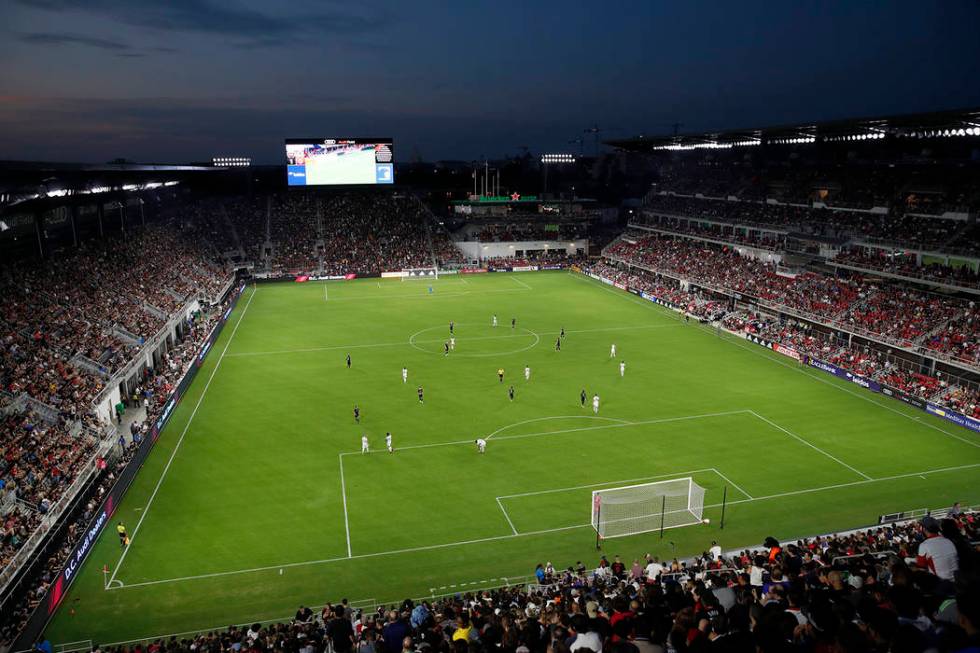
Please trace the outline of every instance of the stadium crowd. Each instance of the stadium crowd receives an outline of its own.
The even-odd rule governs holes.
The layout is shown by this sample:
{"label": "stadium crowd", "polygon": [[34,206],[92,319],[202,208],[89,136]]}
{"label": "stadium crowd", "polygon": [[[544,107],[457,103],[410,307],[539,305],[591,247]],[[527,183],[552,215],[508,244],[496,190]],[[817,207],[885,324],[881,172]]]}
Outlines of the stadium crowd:
{"label": "stadium crowd", "polygon": [[[730,310],[728,305],[707,293],[684,291],[674,278],[653,274],[634,268],[630,270],[601,262],[584,267],[584,271],[603,277],[621,286],[644,292],[670,304],[693,317],[709,321],[720,320],[721,326],[734,333],[752,335],[768,342],[788,346],[802,355],[834,364],[853,373],[878,382],[917,398],[954,409],[963,414],[980,419],[980,384],[939,372],[930,374],[908,361],[903,362],[882,349],[853,344],[832,330],[816,329],[808,322],[791,318],[780,320],[776,316],[742,310]],[[975,309],[970,309],[968,323],[950,322],[942,331],[932,334],[927,344],[937,349],[942,346],[965,342],[963,333],[970,334],[971,352],[976,356]],[[903,323],[908,328],[917,323],[908,316]]]}
{"label": "stadium crowd", "polygon": [[149,226],[122,239],[86,246],[75,252],[43,262],[10,264],[0,269],[0,532],[0,569],[5,568],[65,492],[94,459],[102,428],[93,412],[93,402],[114,370],[123,367],[187,300],[198,295],[206,303],[217,296],[231,276],[211,260],[188,230],[166,224]]}
{"label": "stadium crowd", "polygon": [[886,214],[834,209],[808,203],[773,204],[758,200],[744,201],[656,193],[647,196],[645,207],[649,216],[663,215],[676,217],[708,219],[742,225],[787,229],[799,232],[834,238],[874,239],[910,248],[976,253],[979,247],[971,231],[961,221],[900,210],[895,210]]}
{"label": "stadium crowd", "polygon": [[566,240],[583,238],[587,237],[587,224],[565,223],[549,225],[540,224],[541,216],[531,215],[526,217],[529,222],[523,223],[494,224],[483,226],[478,235],[478,239],[482,242],[502,242],[540,240]]}
{"label": "stadium crowd", "polygon": [[761,547],[725,553],[715,541],[693,560],[664,559],[648,554],[632,561],[604,555],[588,567],[581,561],[562,567],[539,563],[533,584],[460,593],[442,598],[404,601],[396,605],[357,610],[344,599],[316,610],[300,605],[292,621],[235,626],[186,638],[172,637],[125,647],[93,647],[93,651],[167,653],[174,651],[292,651],[304,653],[665,653],[733,652],[786,653],[972,653],[980,649],[980,588],[978,581],[978,514],[953,508],[941,521],[933,517],[838,535],[820,536],[783,544],[770,536]]}
{"label": "stadium crowd", "polygon": [[907,277],[947,283],[965,287],[980,288],[980,273],[965,265],[955,267],[937,263],[919,265],[914,258],[900,255],[890,256],[883,250],[872,250],[852,249],[843,251],[834,258],[834,262],[851,265],[866,269],[876,270]]}
{"label": "stadium crowd", "polygon": [[735,249],[675,238],[646,234],[628,233],[604,251],[607,257],[729,293],[744,293],[775,309],[793,311],[834,327],[869,336],[907,348],[945,354],[972,365],[977,364],[975,307],[972,302],[866,279],[857,274],[845,279],[809,272],[794,275],[779,272],[775,264],[741,256]]}
{"label": "stadium crowd", "polygon": [[745,245],[777,251],[785,250],[785,234],[732,225],[710,224],[701,224],[684,219],[664,217],[657,221],[636,220],[630,224],[645,224],[665,231],[703,238],[721,240],[725,242]]}
{"label": "stadium crowd", "polygon": [[[121,471],[135,454],[162,411],[167,400],[194,360],[197,353],[223,313],[225,306],[221,305],[196,314],[188,320],[185,334],[162,358],[157,368],[146,368],[140,383],[125,403],[140,416],[129,423],[128,436],[121,434],[110,463],[100,458],[95,463],[98,476],[82,511],[71,521],[57,547],[44,563],[44,568],[32,590],[0,617],[0,647],[10,642],[23,627],[33,610],[43,598],[79,539]],[[36,509],[13,511],[4,517],[3,547],[0,553],[0,568],[4,567],[44,514],[44,506],[60,498],[49,489],[45,496],[21,492],[21,496],[40,497],[35,503]],[[71,459],[58,464],[66,470],[53,480],[65,488],[82,465],[90,461],[97,441],[89,435],[84,440],[86,447],[67,446],[62,428],[63,453]],[[17,452],[32,452],[36,446],[40,461],[51,458],[43,453],[53,445],[39,440],[35,431],[27,431],[27,426],[37,423],[26,415],[14,420],[26,433],[20,437],[35,436],[26,448],[17,447]],[[41,473],[33,477],[37,485],[47,480]],[[6,424],[1,427],[6,442]],[[14,451],[6,444],[0,450]]]}
{"label": "stadium crowd", "polygon": [[215,248],[228,244],[227,232],[234,227],[239,239],[239,247],[257,270],[279,275],[319,273],[327,275],[368,274],[433,266],[434,249],[438,243],[439,259],[453,261],[453,249],[445,234],[433,239],[433,248],[429,244],[423,210],[413,198],[387,194],[351,192],[322,197],[306,194],[285,193],[247,199],[230,198],[222,208],[209,199],[200,200],[211,212],[225,210],[231,218],[223,231],[213,229],[214,217],[208,218],[212,226],[202,229],[202,233],[213,234]]}

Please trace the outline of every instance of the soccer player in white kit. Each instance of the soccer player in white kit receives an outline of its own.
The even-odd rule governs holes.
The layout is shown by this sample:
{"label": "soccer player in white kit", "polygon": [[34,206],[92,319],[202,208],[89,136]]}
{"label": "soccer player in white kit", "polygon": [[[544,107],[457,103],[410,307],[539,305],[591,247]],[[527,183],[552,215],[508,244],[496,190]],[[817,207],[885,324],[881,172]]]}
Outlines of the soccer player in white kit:
{"label": "soccer player in white kit", "polygon": [[619,368],[621,377],[624,377],[625,373],[625,369],[626,365],[625,366],[625,361],[621,361]]}
{"label": "soccer player in white kit", "polygon": [[388,453],[393,453],[392,434],[389,432],[387,432],[385,438],[386,445]]}
{"label": "soccer player in white kit", "polygon": [[497,317],[495,313],[492,317],[492,327],[497,327]]}
{"label": "soccer player in white kit", "polygon": [[362,435],[361,442],[361,453],[363,454],[369,452],[369,440],[366,434]]}
{"label": "soccer player in white kit", "polygon": [[616,345],[612,343],[610,351],[610,357],[613,358],[616,356]]}
{"label": "soccer player in white kit", "polygon": [[478,453],[485,453],[487,443],[485,439],[479,438],[475,440],[476,446],[477,444]]}
{"label": "soccer player in white kit", "polygon": [[593,398],[593,412],[598,415],[599,410],[599,406],[600,400],[598,393]]}
{"label": "soccer player in white kit", "polygon": [[455,350],[455,337],[451,336],[449,343],[450,347],[450,350],[453,351]]}
{"label": "soccer player in white kit", "polygon": [[403,383],[407,383],[407,379],[408,373],[407,367],[403,367],[402,370],[401,374],[402,374]]}
{"label": "soccer player in white kit", "polygon": [[530,367],[526,365],[524,369],[524,372],[525,380],[528,381],[530,380],[531,371]]}

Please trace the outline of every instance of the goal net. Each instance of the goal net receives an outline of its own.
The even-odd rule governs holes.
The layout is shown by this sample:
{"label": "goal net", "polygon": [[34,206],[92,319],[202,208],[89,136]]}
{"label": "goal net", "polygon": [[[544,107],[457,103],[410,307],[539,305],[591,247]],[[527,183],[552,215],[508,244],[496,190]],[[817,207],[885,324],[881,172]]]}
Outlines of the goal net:
{"label": "goal net", "polygon": [[702,523],[705,490],[689,477],[671,480],[592,491],[592,525],[601,539],[625,536]]}
{"label": "goal net", "polygon": [[433,267],[431,268],[416,268],[405,270],[405,274],[401,277],[402,281],[421,280],[430,280],[438,277],[438,269]]}

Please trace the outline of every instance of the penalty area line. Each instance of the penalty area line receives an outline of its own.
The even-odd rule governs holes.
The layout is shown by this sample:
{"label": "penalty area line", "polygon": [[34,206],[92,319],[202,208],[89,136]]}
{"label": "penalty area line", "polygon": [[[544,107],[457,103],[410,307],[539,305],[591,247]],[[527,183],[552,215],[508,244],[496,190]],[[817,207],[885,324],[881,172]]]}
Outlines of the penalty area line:
{"label": "penalty area line", "polygon": [[782,432],[801,443],[820,453],[867,480],[873,480],[870,476],[843,461],[824,450],[820,448],[769,419],[751,410],[747,411],[759,419]]}
{"label": "penalty area line", "polygon": [[529,285],[515,276],[508,277],[516,283],[522,286],[528,290],[533,290],[533,288]]}
{"label": "penalty area line", "polygon": [[[345,556],[243,569],[132,583],[119,588],[109,588],[110,590],[125,589],[244,574],[341,562],[347,560],[366,559],[449,548],[505,540],[543,535],[592,527],[591,523],[582,524],[474,539],[454,542],[354,555],[349,557]],[[980,463],[925,470],[865,480],[861,480],[818,487],[784,492],[765,496],[729,501],[728,505],[758,502],[798,495],[845,488],[932,474],[970,469],[980,467]],[[703,506],[707,508],[720,508],[721,502]]]}

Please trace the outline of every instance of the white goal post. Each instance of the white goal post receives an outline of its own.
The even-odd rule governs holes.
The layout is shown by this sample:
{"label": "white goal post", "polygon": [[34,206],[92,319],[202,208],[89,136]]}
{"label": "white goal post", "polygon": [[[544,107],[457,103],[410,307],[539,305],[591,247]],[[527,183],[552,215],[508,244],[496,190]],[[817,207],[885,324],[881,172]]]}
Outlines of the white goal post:
{"label": "white goal post", "polygon": [[691,476],[670,480],[592,491],[591,523],[597,534],[598,541],[608,538],[620,537],[702,523],[705,489],[694,482]]}

